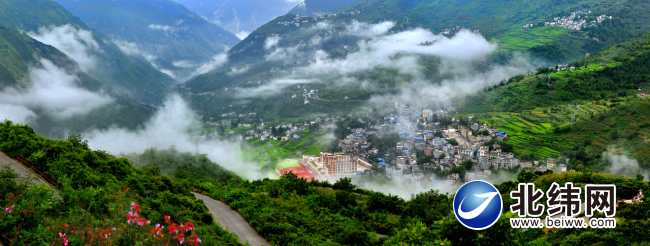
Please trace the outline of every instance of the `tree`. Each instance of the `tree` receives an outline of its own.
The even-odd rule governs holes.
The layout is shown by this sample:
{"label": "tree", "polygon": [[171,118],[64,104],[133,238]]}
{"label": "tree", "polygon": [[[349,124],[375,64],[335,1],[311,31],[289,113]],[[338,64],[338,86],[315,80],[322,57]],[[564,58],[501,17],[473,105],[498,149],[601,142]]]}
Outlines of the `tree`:
{"label": "tree", "polygon": [[459,144],[457,140],[455,139],[447,139],[445,140],[453,146],[458,146]]}
{"label": "tree", "polygon": [[356,185],[352,184],[351,178],[346,177],[342,177],[344,178],[340,178],[337,182],[334,183],[332,187],[333,189],[349,191],[350,192],[351,192],[358,188],[357,187]]}

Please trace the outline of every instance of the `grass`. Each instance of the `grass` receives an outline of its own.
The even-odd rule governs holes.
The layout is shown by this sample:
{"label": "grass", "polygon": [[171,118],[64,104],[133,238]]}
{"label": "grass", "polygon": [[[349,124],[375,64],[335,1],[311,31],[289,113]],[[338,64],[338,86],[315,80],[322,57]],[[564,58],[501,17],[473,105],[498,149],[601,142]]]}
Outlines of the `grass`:
{"label": "grass", "polygon": [[267,141],[252,140],[248,143],[247,148],[243,150],[242,158],[247,161],[255,161],[259,162],[259,169],[263,171],[266,170],[270,170],[274,173],[275,167],[286,159],[297,158],[302,158],[302,155],[317,155],[326,150],[328,143],[319,141],[326,139],[324,137],[328,133],[322,132],[311,132],[311,134],[304,135],[301,138],[288,141],[284,141],[266,140]]}
{"label": "grass", "polygon": [[289,167],[301,167],[298,161],[294,160],[287,159],[280,164],[276,166],[276,168],[281,169],[283,169]]}
{"label": "grass", "polygon": [[527,28],[513,28],[505,35],[498,39],[498,42],[501,47],[511,50],[525,50],[539,44],[549,43],[562,36],[567,35],[572,31],[570,30],[559,27],[543,26],[545,27]]}

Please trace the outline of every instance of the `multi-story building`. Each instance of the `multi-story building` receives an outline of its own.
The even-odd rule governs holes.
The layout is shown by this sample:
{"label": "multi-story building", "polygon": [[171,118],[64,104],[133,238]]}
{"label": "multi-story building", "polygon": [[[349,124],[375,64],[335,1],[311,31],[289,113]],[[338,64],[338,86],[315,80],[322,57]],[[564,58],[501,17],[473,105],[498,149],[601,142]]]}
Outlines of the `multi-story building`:
{"label": "multi-story building", "polygon": [[358,167],[358,160],[349,155],[341,153],[335,153],[321,152],[320,157],[321,163],[322,161],[323,170],[327,175],[334,176],[349,175],[356,174]]}
{"label": "multi-story building", "polygon": [[428,118],[430,116],[428,115],[433,115],[434,111],[433,113],[433,110],[429,109],[425,109],[424,108],[422,117],[424,118]]}

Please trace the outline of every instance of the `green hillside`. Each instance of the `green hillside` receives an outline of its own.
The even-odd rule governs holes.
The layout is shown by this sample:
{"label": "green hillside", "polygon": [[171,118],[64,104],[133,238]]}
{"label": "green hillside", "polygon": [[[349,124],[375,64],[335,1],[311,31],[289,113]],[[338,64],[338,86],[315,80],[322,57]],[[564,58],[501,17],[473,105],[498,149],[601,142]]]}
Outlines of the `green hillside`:
{"label": "green hillside", "polygon": [[489,92],[480,92],[467,98],[461,110],[467,113],[477,113],[494,111],[509,112],[518,112],[522,110],[529,110],[539,107],[547,107],[574,102],[588,101],[602,105],[604,101],[615,99],[621,97],[649,91],[650,82],[650,34],[617,45],[570,64],[563,70],[553,68],[540,70],[537,74],[526,76],[517,76],[489,88]]}
{"label": "green hillside", "polygon": [[[603,156],[604,152],[626,154],[646,168],[650,165],[650,145],[647,140],[650,135],[650,123],[647,112],[650,112],[650,100],[637,97],[637,93],[650,93],[650,34],[617,45],[571,64],[567,70],[542,68],[537,74],[525,76],[517,76],[463,99],[458,108],[459,112],[474,115],[479,122],[498,127],[500,130],[508,132],[508,137],[505,143],[511,145],[516,154],[527,159],[538,159],[561,156],[576,158],[568,166],[575,169],[590,168],[596,170],[603,170],[609,166],[609,162]],[[575,125],[571,125],[572,115],[575,115]]]}
{"label": "green hillside", "polygon": [[88,26],[109,36],[116,39],[135,43],[144,51],[156,55],[170,63],[185,60],[197,63],[209,61],[215,55],[222,52],[228,47],[233,46],[240,41],[236,36],[205,20],[201,16],[170,0],[145,0],[123,1],[99,0],[85,1],[59,0],[58,3],[85,22]]}
{"label": "green hillside", "polygon": [[[3,199],[2,208],[12,207],[11,214],[4,209],[0,215],[0,242],[5,245],[39,245],[56,243],[64,245],[62,237],[69,238],[69,245],[95,245],[99,244],[114,245],[180,245],[179,240],[171,240],[172,232],[166,230],[156,239],[151,231],[157,223],[169,228],[173,222],[180,226],[190,222],[194,225],[192,230],[184,231],[186,246],[190,235],[198,235],[204,245],[241,245],[235,235],[221,228],[214,220],[208,209],[201,200],[197,200],[192,193],[191,185],[182,179],[173,179],[166,175],[161,174],[159,166],[148,165],[136,168],[127,158],[119,158],[101,150],[93,150],[77,135],[71,135],[65,140],[51,140],[35,134],[30,127],[3,120],[0,124],[0,150],[12,157],[20,154],[56,180],[64,187],[56,193],[44,184],[34,185],[23,179],[7,166],[0,168],[0,195]],[[138,212],[135,216],[142,220],[142,224],[132,222],[128,215]],[[221,175],[233,175],[222,171],[216,171],[211,178],[217,179]],[[241,180],[237,176],[232,176],[231,181]]]}
{"label": "green hillside", "polygon": [[94,56],[98,57],[99,62],[97,71],[91,71],[90,75],[94,77],[120,94],[132,98],[136,98],[157,103],[161,101],[164,94],[173,82],[172,78],[158,71],[142,58],[127,56],[106,36],[87,27],[86,24],[52,0],[24,0],[20,1],[8,0],[0,0],[0,26],[28,32],[38,32],[38,28],[42,27],[59,26],[69,24],[79,29],[91,31],[93,39],[98,43],[101,52],[95,52]]}

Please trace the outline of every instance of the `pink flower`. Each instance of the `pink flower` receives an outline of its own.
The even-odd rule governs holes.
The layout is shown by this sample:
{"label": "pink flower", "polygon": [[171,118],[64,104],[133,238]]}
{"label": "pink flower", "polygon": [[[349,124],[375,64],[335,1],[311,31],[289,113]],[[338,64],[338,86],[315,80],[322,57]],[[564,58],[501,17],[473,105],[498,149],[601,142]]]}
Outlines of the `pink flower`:
{"label": "pink flower", "polygon": [[65,237],[66,235],[67,234],[61,233],[59,233],[60,237]]}
{"label": "pink flower", "polygon": [[5,208],[6,212],[11,213],[12,212],[15,205],[12,205],[12,206]]}
{"label": "pink flower", "polygon": [[112,231],[116,231],[116,230],[115,226],[113,229],[112,227]]}
{"label": "pink flower", "polygon": [[201,241],[198,237],[197,235],[191,235],[193,236],[189,236],[188,243],[193,244],[196,246],[198,246],[198,243],[202,242]]}
{"label": "pink flower", "polygon": [[165,221],[168,225],[171,224],[171,217],[166,215],[164,217]]}
{"label": "pink flower", "polygon": [[68,225],[64,223],[63,226],[64,229],[66,229],[70,227]]}
{"label": "pink flower", "polygon": [[178,239],[181,245],[182,244],[183,244],[184,239],[184,235],[183,234],[179,234],[175,237],[174,238],[174,239]]}
{"label": "pink flower", "polygon": [[195,228],[192,222],[187,222],[186,224],[182,226],[182,230],[185,232],[187,232],[194,229]]}

